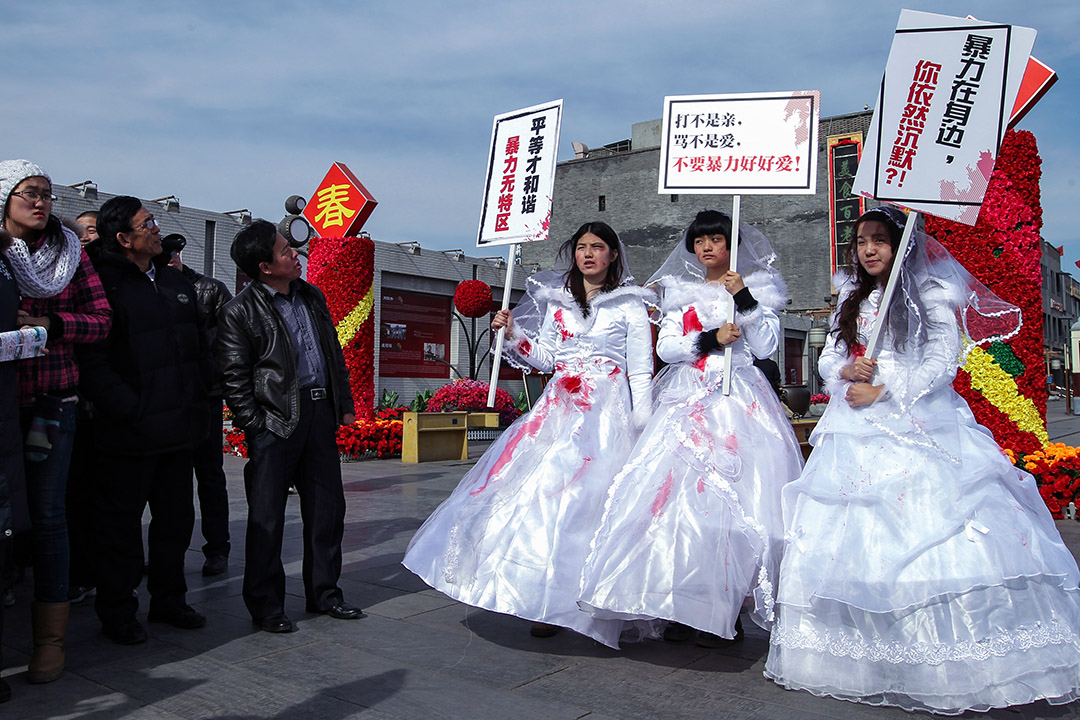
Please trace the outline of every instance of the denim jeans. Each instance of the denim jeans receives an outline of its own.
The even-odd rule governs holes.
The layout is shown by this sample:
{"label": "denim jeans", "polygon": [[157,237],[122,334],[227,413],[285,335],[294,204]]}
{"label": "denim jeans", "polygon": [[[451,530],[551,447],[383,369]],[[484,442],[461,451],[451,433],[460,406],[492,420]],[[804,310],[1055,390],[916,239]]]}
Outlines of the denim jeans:
{"label": "denim jeans", "polygon": [[[47,458],[40,462],[25,461],[28,500],[32,526],[31,537],[35,600],[42,602],[64,602],[68,601],[69,541],[67,528],[65,496],[76,425],[75,402],[65,402],[61,407],[58,433]],[[24,427],[28,426],[31,412],[24,410]]]}

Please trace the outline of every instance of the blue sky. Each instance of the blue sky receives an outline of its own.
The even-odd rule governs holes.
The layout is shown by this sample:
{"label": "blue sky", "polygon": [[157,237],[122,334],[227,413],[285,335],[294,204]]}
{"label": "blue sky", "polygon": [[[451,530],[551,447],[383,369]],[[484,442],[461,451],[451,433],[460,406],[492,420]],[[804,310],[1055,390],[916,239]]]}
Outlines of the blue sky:
{"label": "blue sky", "polygon": [[819,89],[824,115],[852,112],[873,104],[901,7],[1035,27],[1039,32],[1033,53],[1059,73],[1059,82],[1020,125],[1037,136],[1043,163],[1044,237],[1065,248],[1064,266],[1080,259],[1080,228],[1069,212],[1079,204],[1080,3],[1075,0],[1016,0],[828,2],[821,0],[567,2],[291,2],[101,2],[59,0],[47,3],[5,3],[0,94],[6,100],[0,119],[3,157],[26,157],[43,165],[59,185],[94,179],[102,191],[153,197],[176,194],[185,205],[223,211],[245,208],[276,222],[288,194],[310,195],[332,161],[345,162],[380,202],[366,228],[376,239],[442,248],[474,248],[492,115],[557,98],[565,100],[559,159],[570,157],[573,139],[594,147],[629,137],[632,123],[659,118],[664,95]]}

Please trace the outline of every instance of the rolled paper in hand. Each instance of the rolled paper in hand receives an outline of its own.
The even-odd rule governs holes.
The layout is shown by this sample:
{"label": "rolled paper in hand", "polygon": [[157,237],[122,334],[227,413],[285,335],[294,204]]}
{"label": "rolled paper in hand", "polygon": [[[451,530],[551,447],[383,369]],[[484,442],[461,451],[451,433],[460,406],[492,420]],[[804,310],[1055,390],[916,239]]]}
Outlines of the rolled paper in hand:
{"label": "rolled paper in hand", "polygon": [[40,326],[30,326],[18,330],[0,333],[0,362],[10,361],[43,356],[48,335],[45,328]]}

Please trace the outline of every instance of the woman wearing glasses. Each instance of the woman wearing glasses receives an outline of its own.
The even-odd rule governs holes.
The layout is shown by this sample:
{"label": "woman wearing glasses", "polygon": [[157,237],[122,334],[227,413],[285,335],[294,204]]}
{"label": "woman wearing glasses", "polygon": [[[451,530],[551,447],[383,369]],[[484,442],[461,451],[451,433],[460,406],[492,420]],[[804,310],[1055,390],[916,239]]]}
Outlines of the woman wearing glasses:
{"label": "woman wearing glasses", "polygon": [[52,212],[53,201],[51,180],[42,168],[26,160],[0,161],[0,224],[10,243],[4,252],[14,274],[22,299],[18,314],[18,325],[44,326],[48,333],[48,355],[17,363],[20,405],[24,437],[28,495],[32,526],[31,541],[34,570],[34,602],[32,610],[34,649],[27,676],[30,683],[44,683],[59,679],[64,667],[63,643],[67,625],[69,548],[66,519],[65,494],[75,427],[75,400],[79,377],[74,345],[102,340],[109,332],[111,313],[101,282],[80,244],[77,232],[63,225]]}

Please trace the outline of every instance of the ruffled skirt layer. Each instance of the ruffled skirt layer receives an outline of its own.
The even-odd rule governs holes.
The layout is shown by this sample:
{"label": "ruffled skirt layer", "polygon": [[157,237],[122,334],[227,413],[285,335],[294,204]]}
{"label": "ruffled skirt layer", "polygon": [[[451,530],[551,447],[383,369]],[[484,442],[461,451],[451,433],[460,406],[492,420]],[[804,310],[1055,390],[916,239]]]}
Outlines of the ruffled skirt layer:
{"label": "ruffled skirt layer", "polygon": [[1080,697],[1080,597],[1077,567],[1039,495],[1033,478],[1010,465],[988,432],[959,410],[958,446],[948,448],[958,463],[886,435],[858,437],[835,431],[814,438],[817,445],[801,478],[783,491],[790,532],[778,593],[779,616],[764,674],[784,686],[848,700],[949,714],[1028,703],[1041,699],[1060,704]]}
{"label": "ruffled skirt layer", "polygon": [[744,600],[751,597],[751,618],[764,627],[770,627],[783,538],[780,489],[800,473],[802,457],[793,431],[771,387],[757,369],[750,366],[735,369],[730,396],[724,396],[719,389],[719,374],[707,375],[693,366],[678,365],[667,368],[658,380],[658,407],[627,463],[614,482],[583,575],[581,605],[598,618],[638,619],[653,618],[667,619],[731,639]]}
{"label": "ruffled skirt layer", "polygon": [[621,467],[636,438],[628,423],[630,404],[625,374],[607,362],[588,372],[561,371],[552,378],[534,409],[503,432],[450,496],[426,521],[410,542],[403,564],[433,587],[463,603],[532,620],[570,628],[615,648],[624,622],[595,619],[577,607],[582,567],[615,469]]}

